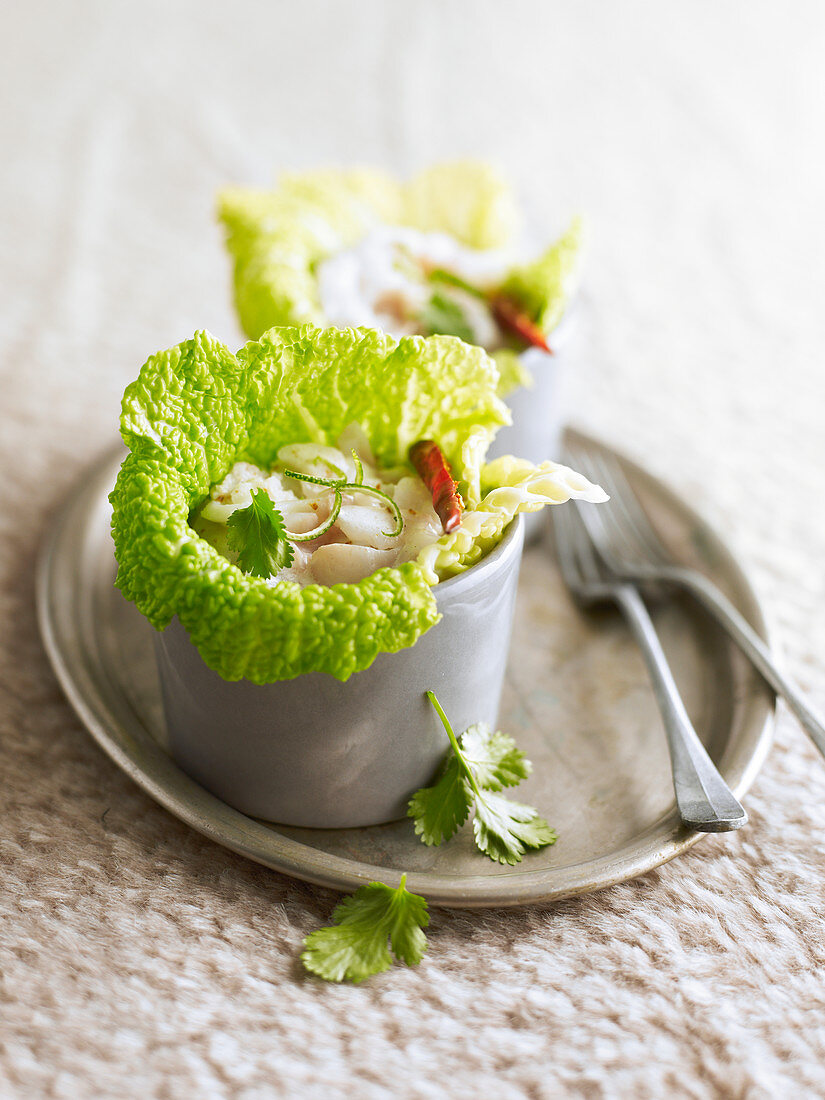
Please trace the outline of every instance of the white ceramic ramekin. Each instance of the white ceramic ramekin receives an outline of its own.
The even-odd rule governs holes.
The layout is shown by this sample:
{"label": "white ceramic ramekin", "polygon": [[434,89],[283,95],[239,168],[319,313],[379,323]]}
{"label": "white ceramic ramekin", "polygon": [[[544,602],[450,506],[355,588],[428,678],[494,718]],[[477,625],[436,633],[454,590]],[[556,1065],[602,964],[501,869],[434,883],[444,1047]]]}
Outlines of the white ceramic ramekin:
{"label": "white ceramic ramekin", "polygon": [[314,827],[348,827],[372,825],[404,817],[411,793],[433,779],[449,742],[424,692],[435,690],[457,733],[477,721],[495,725],[507,658],[523,539],[523,520],[517,516],[493,551],[464,573],[441,583],[433,590],[442,619],[407,649],[379,656],[369,668],[341,682],[324,673],[308,673],[293,680],[264,685],[226,681],[207,667],[176,618],[155,641],[171,752],[180,766],[204,787],[243,813],[283,824]]}
{"label": "white ceramic ramekin", "polygon": [[565,392],[565,373],[570,356],[571,342],[575,338],[576,309],[572,308],[570,312],[552,333],[548,341],[553,350],[552,355],[539,348],[529,348],[521,354],[522,361],[533,377],[533,386],[518,387],[504,398],[512,413],[512,424],[498,431],[488,453],[488,461],[508,453],[537,464],[547,459],[559,461],[562,430],[566,421]]}
{"label": "white ceramic ramekin", "polygon": [[[518,456],[536,464],[546,460],[560,461],[561,452],[561,436],[567,417],[564,379],[573,319],[565,318],[551,336],[552,355],[538,348],[530,348],[522,353],[522,361],[533,377],[533,386],[520,386],[504,398],[512,413],[512,424],[498,430],[487,456],[488,461],[506,454]],[[547,518],[544,511],[525,517],[525,537],[528,542],[534,540],[546,526]]]}

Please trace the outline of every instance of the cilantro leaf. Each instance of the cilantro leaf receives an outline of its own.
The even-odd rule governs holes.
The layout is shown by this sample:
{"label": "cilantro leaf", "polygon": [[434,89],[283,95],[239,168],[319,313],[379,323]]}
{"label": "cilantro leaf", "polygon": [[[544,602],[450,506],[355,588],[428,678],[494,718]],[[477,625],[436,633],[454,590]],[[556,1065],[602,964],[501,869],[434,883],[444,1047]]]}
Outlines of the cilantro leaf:
{"label": "cilantro leaf", "polygon": [[436,695],[430,691],[427,695],[442,721],[453,751],[436,783],[415,793],[408,806],[408,814],[415,820],[415,831],[426,845],[436,846],[449,839],[466,820],[471,810],[475,808],[474,835],[478,848],[496,862],[511,864],[519,863],[526,850],[542,848],[555,842],[557,835],[531,806],[509,800],[506,796],[494,793],[506,786],[515,786],[530,773],[531,764],[509,736],[498,731],[493,733],[485,723],[471,726],[457,739]]}
{"label": "cilantro leaf", "polygon": [[452,754],[435,786],[419,789],[413,796],[408,805],[408,815],[414,819],[416,835],[428,846],[437,846],[451,837],[468,818],[472,806],[473,796],[457,757]]}
{"label": "cilantro leaf", "polygon": [[473,825],[476,842],[478,848],[495,861],[512,865],[519,863],[526,849],[538,849],[555,843],[557,835],[533,807],[509,800],[506,796],[485,791],[476,794],[476,814]]}
{"label": "cilantro leaf", "polygon": [[470,727],[459,737],[459,743],[480,787],[494,791],[516,786],[531,773],[532,767],[524,752],[517,747],[512,737],[499,731],[492,732],[486,724],[480,723]]}
{"label": "cilantro leaf", "polygon": [[276,575],[280,570],[291,566],[294,556],[294,550],[286,535],[283,518],[274,505],[266,489],[258,488],[252,492],[252,502],[247,508],[235,510],[229,518],[227,526],[228,542],[231,549],[239,553],[238,565],[245,572],[258,577],[266,578]]}
{"label": "cilantro leaf", "polygon": [[385,971],[391,965],[390,946],[396,958],[411,966],[420,962],[428,946],[424,930],[429,922],[427,902],[424,898],[406,890],[406,875],[403,875],[397,890],[376,881],[362,886],[351,896],[345,898],[333,912],[333,925],[312,932],[304,940],[305,948],[301,958],[307,970],[329,981],[348,980],[357,983],[375,974]]}
{"label": "cilantro leaf", "polygon": [[455,336],[470,344],[474,342],[474,334],[460,306],[446,295],[435,291],[421,314],[420,321],[427,335],[446,335]]}
{"label": "cilantro leaf", "polygon": [[[437,846],[452,836],[467,819],[473,806],[474,793],[457,755],[453,753],[448,760],[437,782],[432,786],[418,790],[409,803],[408,814],[415,822],[415,831],[428,846]],[[481,788],[497,791],[505,787],[515,786],[531,772],[530,763],[511,737],[499,731],[492,733],[486,724],[477,724],[468,728],[458,739],[463,757]]]}

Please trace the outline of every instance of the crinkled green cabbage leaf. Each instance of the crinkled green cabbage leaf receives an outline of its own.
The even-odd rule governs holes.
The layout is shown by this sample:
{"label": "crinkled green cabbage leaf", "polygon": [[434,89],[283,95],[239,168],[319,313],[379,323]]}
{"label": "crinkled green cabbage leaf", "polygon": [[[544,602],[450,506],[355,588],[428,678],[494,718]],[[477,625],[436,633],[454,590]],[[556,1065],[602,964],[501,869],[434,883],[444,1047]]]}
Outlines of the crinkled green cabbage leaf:
{"label": "crinkled green cabbage leaf", "polygon": [[519,225],[519,217],[514,194],[510,186],[492,165],[479,161],[467,160],[433,165],[412,179],[403,189],[404,223],[423,231],[443,231],[468,247],[481,250],[506,246],[515,235]]}
{"label": "crinkled green cabbage leaf", "polygon": [[503,292],[513,297],[544,333],[549,334],[561,320],[568,302],[577,285],[583,244],[583,223],[581,218],[576,218],[562,237],[534,261],[513,269],[509,274],[502,287]]}
{"label": "crinkled green cabbage leaf", "polygon": [[237,460],[269,466],[281,444],[299,442],[333,443],[350,421],[360,422],[381,465],[403,464],[410,444],[424,437],[439,441],[471,509],[480,503],[480,478],[484,455],[497,428],[510,420],[496,393],[499,372],[485,352],[447,336],[393,338],[368,330],[322,330],[309,327],[273,329],[233,354],[206,332],[151,357],[124,394],[120,431],[129,451],[111,495],[118,587],[159,630],[177,615],[207,664],[227,680],[247,679],[259,683],[290,679],[309,671],[324,671],[342,680],[369,666],[378,654],[407,648],[439,619],[430,575],[418,562],[382,569],[356,584],[298,586],[290,581],[270,585],[232,565],[190,527],[189,518]]}

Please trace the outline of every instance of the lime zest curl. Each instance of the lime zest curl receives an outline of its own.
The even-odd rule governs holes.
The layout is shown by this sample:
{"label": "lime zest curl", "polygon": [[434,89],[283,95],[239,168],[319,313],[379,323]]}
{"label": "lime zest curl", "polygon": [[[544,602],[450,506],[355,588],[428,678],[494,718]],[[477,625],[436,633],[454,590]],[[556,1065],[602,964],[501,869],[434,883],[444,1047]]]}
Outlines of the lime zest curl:
{"label": "lime zest curl", "polygon": [[363,483],[363,464],[354,450],[353,455],[356,467],[356,477],[354,481],[347,481],[344,474],[338,479],[327,479],[286,468],[282,471],[284,476],[297,480],[326,487],[335,493],[334,519],[328,520],[324,526],[311,533],[298,537],[288,536],[296,541],[309,541],[328,530],[337,519],[342,505],[342,495],[344,491],[371,493],[381,498],[391,510],[396,524],[395,530],[391,532],[381,531],[384,536],[390,538],[398,537],[403,532],[404,520],[400,508],[394,500],[384,490]]}
{"label": "lime zest curl", "polygon": [[352,454],[353,460],[356,470],[356,474],[354,484],[362,486],[364,474],[363,465],[359,455],[354,448],[351,452]]}
{"label": "lime zest curl", "polygon": [[337,490],[335,490],[333,507],[327,520],[317,528],[307,533],[301,534],[286,532],[287,537],[294,542],[302,542],[311,541],[319,537],[331,529],[331,528],[337,520],[342,506],[342,494]]}
{"label": "lime zest curl", "polygon": [[398,537],[403,530],[404,524],[403,516],[399,507],[393,499],[384,491],[375,487],[363,484],[357,484],[351,483],[344,488],[356,489],[359,491],[373,494],[379,497],[387,503],[393,513],[396,523],[396,529],[392,532],[380,532],[387,537]]}

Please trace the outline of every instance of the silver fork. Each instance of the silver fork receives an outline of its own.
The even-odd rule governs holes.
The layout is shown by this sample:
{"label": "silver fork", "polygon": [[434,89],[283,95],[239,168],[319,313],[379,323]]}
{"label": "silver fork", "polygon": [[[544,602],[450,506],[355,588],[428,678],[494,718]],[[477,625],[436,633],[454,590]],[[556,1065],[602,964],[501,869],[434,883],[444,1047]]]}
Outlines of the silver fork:
{"label": "silver fork", "polygon": [[618,577],[640,584],[664,583],[682,588],[698,601],[726,631],[777,694],[783,697],[821,753],[825,756],[825,723],[811,708],[796,685],[778,668],[768,647],[741,614],[707,577],[695,570],[678,564],[658,536],[617,460],[598,449],[576,445],[569,448],[567,461],[586,476],[600,484],[610,496],[610,501],[597,507],[580,505],[579,510],[591,538],[603,560]]}
{"label": "silver fork", "polygon": [[576,602],[585,607],[606,601],[614,602],[621,609],[643,654],[662,715],[670,752],[673,780],[679,814],[685,825],[698,831],[717,832],[738,829],[747,822],[747,814],[730,790],[708,755],[689,719],[652,622],[640,594],[633,584],[613,577],[597,556],[579,514],[570,505],[552,509],[553,523],[561,573]]}

